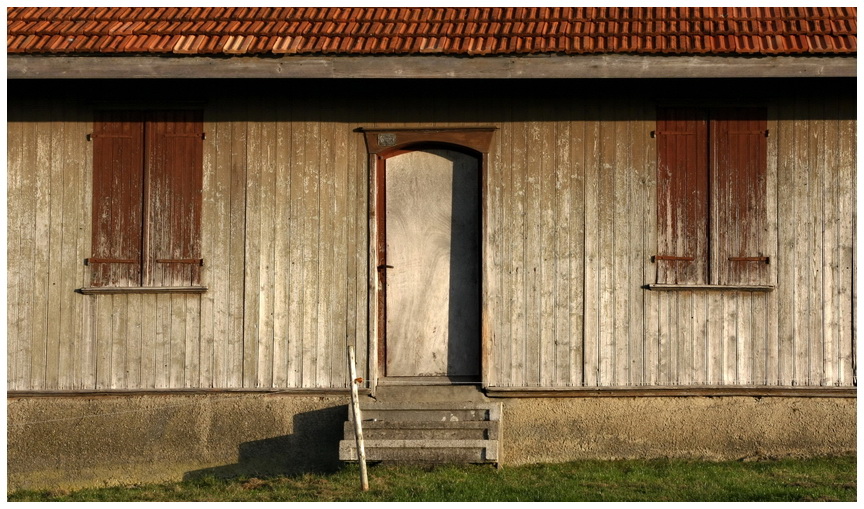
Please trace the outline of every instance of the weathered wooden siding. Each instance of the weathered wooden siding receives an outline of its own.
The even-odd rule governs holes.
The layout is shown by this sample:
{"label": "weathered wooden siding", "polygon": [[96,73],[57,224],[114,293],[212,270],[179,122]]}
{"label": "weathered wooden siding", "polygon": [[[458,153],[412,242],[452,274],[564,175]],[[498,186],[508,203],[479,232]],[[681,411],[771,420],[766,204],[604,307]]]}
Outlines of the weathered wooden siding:
{"label": "weathered wooden siding", "polygon": [[85,138],[92,129],[93,104],[68,100],[10,100],[8,119],[8,389],[17,390],[345,387],[345,341],[355,341],[362,373],[368,363],[369,305],[369,178],[367,154],[357,127],[496,126],[485,179],[485,299],[491,343],[484,382],[499,387],[602,387],[698,385],[854,385],[853,288],[856,143],[854,95],[816,96],[803,86],[769,96],[768,199],[772,292],[647,291],[641,287],[656,280],[656,210],[655,95],[625,88],[603,95],[606,85],[581,94],[576,85],[540,92],[530,86],[473,91],[461,98],[458,90],[430,84],[419,93],[360,87],[354,95],[285,83],[250,94],[211,91],[205,110],[204,187],[202,218],[203,283],[210,289],[201,295],[79,295],[74,290],[89,285],[90,232],[92,148]]}

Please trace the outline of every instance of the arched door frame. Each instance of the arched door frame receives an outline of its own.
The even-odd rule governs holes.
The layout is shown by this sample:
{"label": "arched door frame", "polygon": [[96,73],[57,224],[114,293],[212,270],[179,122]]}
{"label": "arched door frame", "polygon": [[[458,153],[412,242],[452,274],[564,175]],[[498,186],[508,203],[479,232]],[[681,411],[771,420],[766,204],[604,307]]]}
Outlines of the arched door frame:
{"label": "arched door frame", "polygon": [[485,385],[488,379],[490,343],[488,323],[487,286],[489,265],[486,260],[485,248],[488,244],[486,209],[488,153],[495,127],[476,127],[472,128],[434,128],[356,129],[364,134],[369,161],[369,281],[368,294],[369,304],[368,327],[368,372],[370,376],[370,389],[374,392],[383,373],[385,330],[386,326],[384,284],[383,258],[385,238],[383,234],[384,208],[384,171],[387,159],[404,152],[426,148],[444,147],[474,155],[480,160],[481,245],[481,315],[480,362],[481,382]]}

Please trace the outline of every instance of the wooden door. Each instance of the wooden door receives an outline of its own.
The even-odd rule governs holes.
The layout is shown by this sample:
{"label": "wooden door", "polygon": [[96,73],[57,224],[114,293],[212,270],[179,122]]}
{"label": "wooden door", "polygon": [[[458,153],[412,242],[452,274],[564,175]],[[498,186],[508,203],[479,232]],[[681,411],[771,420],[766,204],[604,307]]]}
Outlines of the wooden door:
{"label": "wooden door", "polygon": [[387,267],[385,280],[385,377],[478,377],[480,370],[480,167],[478,158],[458,151],[439,149],[409,151],[387,159],[385,169],[385,253]]}

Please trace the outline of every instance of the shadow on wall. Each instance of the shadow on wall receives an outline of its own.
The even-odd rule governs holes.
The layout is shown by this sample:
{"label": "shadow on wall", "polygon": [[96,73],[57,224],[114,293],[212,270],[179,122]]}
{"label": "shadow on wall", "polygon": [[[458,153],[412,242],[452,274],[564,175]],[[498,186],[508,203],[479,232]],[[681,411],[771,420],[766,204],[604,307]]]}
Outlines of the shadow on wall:
{"label": "shadow on wall", "polygon": [[339,442],[342,438],[343,424],[347,417],[347,406],[344,405],[298,414],[294,418],[292,434],[241,443],[239,447],[238,462],[233,464],[191,471],[184,474],[184,480],[192,480],[210,477],[225,478],[261,476],[294,475],[305,473],[330,473],[336,471],[341,465],[338,456]]}

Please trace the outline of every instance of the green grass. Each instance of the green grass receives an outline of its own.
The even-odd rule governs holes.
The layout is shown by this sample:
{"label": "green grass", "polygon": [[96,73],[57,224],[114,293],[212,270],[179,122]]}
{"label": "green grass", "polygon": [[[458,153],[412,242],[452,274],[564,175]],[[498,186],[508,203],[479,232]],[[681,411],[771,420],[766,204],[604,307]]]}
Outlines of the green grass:
{"label": "green grass", "polygon": [[856,501],[856,457],[825,458],[748,462],[702,462],[678,460],[590,461],[557,464],[543,464],[496,469],[487,465],[443,466],[434,468],[375,466],[369,468],[370,492],[359,491],[359,468],[352,464],[333,474],[309,474],[293,477],[226,479],[207,478],[177,483],[79,490],[74,492],[52,491],[20,491],[9,494],[8,501]]}

